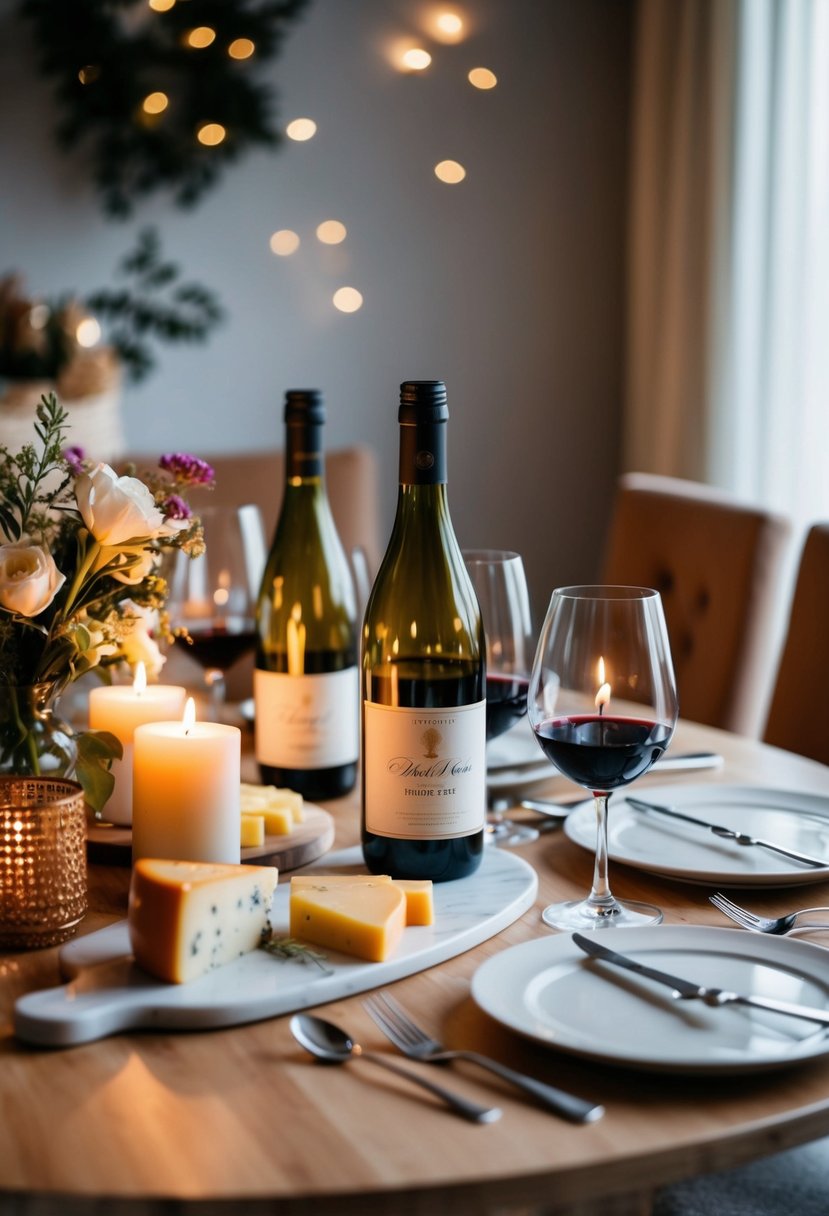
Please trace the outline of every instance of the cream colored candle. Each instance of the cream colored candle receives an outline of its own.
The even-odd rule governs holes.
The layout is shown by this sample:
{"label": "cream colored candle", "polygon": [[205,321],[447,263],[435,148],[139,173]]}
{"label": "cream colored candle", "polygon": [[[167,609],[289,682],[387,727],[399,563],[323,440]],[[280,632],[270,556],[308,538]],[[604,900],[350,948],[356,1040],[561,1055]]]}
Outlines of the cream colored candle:
{"label": "cream colored candle", "polygon": [[137,727],[134,737],[133,806],[133,860],[143,857],[210,862],[240,863],[240,792],[241,732],[237,727],[210,722],[195,722],[192,699],[188,699],[184,721],[151,723]]}
{"label": "cream colored candle", "polygon": [[112,732],[123,746],[123,758],[113,761],[111,772],[116,782],[113,791],[103,810],[103,818],[117,825],[129,825],[132,821],[133,739],[136,728],[145,723],[178,719],[182,716],[185,703],[186,688],[173,685],[147,685],[144,663],[138,663],[133,684],[91,688],[89,696],[89,725],[91,729]]}

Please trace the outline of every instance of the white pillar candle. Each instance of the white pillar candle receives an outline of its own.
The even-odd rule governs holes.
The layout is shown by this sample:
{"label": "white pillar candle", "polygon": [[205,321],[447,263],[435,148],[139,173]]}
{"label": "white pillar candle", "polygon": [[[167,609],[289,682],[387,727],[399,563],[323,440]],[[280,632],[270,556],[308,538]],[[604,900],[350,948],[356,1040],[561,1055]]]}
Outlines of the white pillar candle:
{"label": "white pillar candle", "polygon": [[240,798],[241,732],[237,727],[210,722],[194,722],[190,698],[185,713],[185,721],[153,723],[137,726],[134,737],[133,804],[133,861],[142,857],[209,862],[240,863]]}
{"label": "white pillar candle", "polygon": [[89,725],[91,729],[112,732],[123,746],[123,758],[113,761],[111,771],[115,781],[114,789],[103,810],[103,819],[118,825],[129,825],[132,821],[133,741],[135,728],[146,723],[179,719],[184,710],[186,690],[183,686],[165,685],[147,685],[143,663],[138,663],[133,685],[103,686],[91,689],[89,696]]}

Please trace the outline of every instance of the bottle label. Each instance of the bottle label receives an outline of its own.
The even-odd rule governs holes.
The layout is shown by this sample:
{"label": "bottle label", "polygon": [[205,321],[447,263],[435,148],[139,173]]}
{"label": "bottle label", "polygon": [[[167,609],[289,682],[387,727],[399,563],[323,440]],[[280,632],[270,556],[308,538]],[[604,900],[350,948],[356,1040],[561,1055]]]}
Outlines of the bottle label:
{"label": "bottle label", "polygon": [[255,717],[255,748],[257,761],[266,766],[302,769],[320,769],[355,763],[359,752],[358,714],[359,688],[357,667],[353,666],[341,671],[321,674],[290,675],[255,669],[254,676]]}
{"label": "bottle label", "polygon": [[441,710],[388,706],[366,701],[364,733],[365,803],[366,830],[375,835],[405,839],[441,839],[465,836],[480,831],[484,825],[486,801],[485,731],[485,701]]}

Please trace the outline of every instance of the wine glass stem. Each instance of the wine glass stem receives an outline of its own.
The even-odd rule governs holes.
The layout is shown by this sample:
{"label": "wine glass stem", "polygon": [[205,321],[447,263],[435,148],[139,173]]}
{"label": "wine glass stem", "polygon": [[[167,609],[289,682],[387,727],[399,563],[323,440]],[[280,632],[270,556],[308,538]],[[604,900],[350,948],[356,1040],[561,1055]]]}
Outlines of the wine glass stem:
{"label": "wine glass stem", "polygon": [[598,913],[615,911],[618,905],[610,889],[608,874],[608,808],[609,794],[594,792],[594,803],[596,815],[597,831],[593,884],[588,902]]}
{"label": "wine glass stem", "polygon": [[210,692],[210,696],[214,721],[221,722],[226,690],[224,672],[217,668],[210,668],[205,673],[205,682]]}

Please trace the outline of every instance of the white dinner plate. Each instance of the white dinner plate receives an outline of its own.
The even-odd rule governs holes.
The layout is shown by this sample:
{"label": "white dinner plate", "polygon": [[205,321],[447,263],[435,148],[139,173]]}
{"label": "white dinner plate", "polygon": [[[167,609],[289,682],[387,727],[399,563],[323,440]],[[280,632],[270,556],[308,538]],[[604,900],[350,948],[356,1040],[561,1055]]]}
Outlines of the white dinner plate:
{"label": "white dinner plate", "polygon": [[[619,791],[610,798],[608,824],[608,849],[611,860],[653,873],[693,883],[736,886],[793,886],[825,881],[829,876],[829,797],[817,794],[737,785],[672,785],[642,789],[641,798],[677,809],[703,820],[738,830],[814,856],[827,858],[827,866],[815,867],[787,859],[761,847],[743,846],[695,826],[654,813],[634,810]],[[596,842],[596,823],[592,800],[572,810],[563,828],[570,839],[594,853]],[[634,786],[630,797],[638,796]]]}
{"label": "white dinner plate", "polygon": [[[799,1019],[738,1005],[710,1007],[697,1000],[676,1000],[666,986],[588,957],[563,933],[526,942],[495,955],[477,969],[472,982],[472,996],[478,1005],[501,1024],[543,1045],[595,1060],[650,1070],[696,1073],[723,1073],[770,1070],[829,1053],[829,1028]],[[681,926],[650,926],[603,931],[601,941],[641,962],[702,984],[785,1000],[829,1010],[829,957],[820,947],[803,942],[751,934],[743,930]]]}

